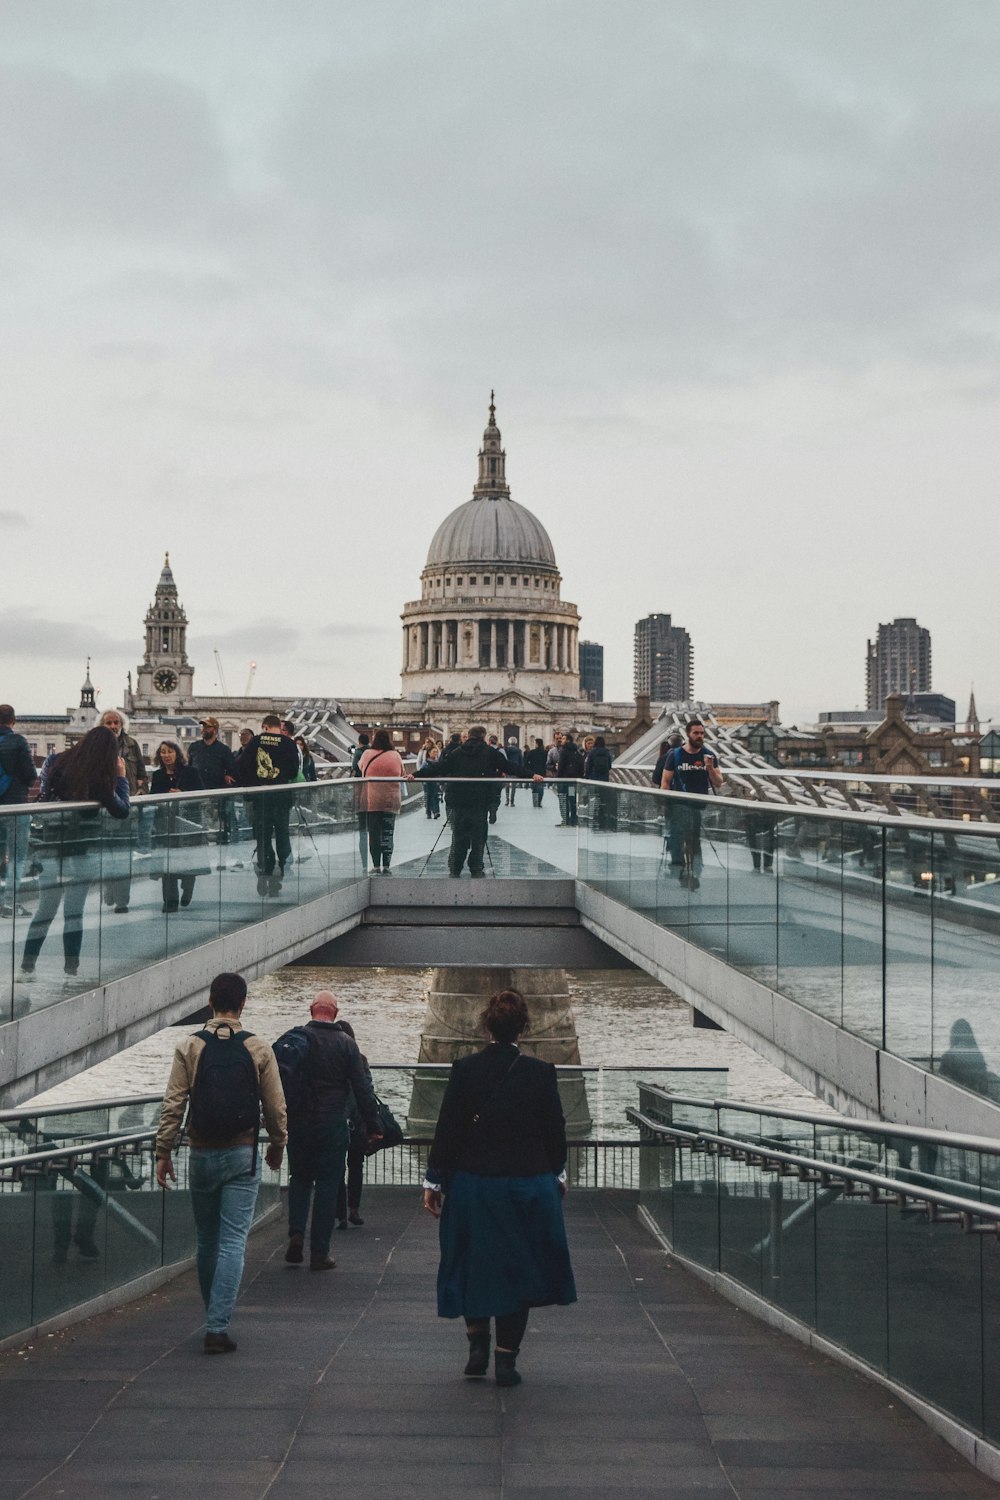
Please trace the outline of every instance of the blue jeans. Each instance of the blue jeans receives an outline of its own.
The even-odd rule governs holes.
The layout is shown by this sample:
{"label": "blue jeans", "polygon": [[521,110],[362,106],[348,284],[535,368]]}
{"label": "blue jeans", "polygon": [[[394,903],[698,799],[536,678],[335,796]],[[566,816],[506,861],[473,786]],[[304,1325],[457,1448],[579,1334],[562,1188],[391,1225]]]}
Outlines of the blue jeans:
{"label": "blue jeans", "polygon": [[253,1148],[248,1145],[224,1149],[191,1149],[189,1157],[189,1182],[197,1239],[197,1270],[201,1294],[207,1310],[206,1333],[222,1333],[228,1328],[243,1273],[246,1240],[252,1223],[260,1179],[260,1159],[255,1173],[251,1173]]}
{"label": "blue jeans", "polygon": [[311,1200],[313,1209],[310,1233],[310,1255],[323,1259],[328,1255],[336,1213],[337,1190],[344,1172],[349,1139],[349,1126],[346,1119],[329,1119],[290,1130],[288,1143],[289,1183],[288,1195],[289,1233],[305,1235]]}

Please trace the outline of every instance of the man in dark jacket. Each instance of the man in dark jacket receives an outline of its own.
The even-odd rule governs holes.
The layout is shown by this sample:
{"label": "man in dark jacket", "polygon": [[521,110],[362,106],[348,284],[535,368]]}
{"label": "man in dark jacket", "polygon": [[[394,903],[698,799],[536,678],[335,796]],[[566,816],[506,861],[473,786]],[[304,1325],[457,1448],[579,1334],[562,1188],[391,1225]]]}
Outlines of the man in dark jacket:
{"label": "man in dark jacket", "polygon": [[[289,823],[295,793],[272,793],[250,798],[252,823],[256,842],[257,883],[258,895],[279,896],[285,867],[291,855]],[[262,720],[261,732],[248,742],[240,754],[238,763],[240,783],[249,788],[282,786],[294,782],[299,770],[299,757],[294,741],[282,733],[282,721],[277,714],[267,714]]]}
{"label": "man in dark jacket", "polygon": [[558,777],[566,780],[557,790],[563,815],[561,826],[577,826],[577,790],[574,781],[583,775],[583,757],[570,731],[563,735],[559,751],[557,770]]}
{"label": "man in dark jacket", "polygon": [[[9,806],[26,803],[30,789],[37,778],[37,772],[27,740],[15,731],[16,717],[13,706],[0,703],[0,805]],[[14,909],[5,898],[8,873],[18,880],[25,878],[29,825],[27,817],[5,816],[0,819],[0,915],[11,916]]]}
{"label": "man in dark jacket", "polygon": [[303,1262],[305,1233],[312,1199],[309,1267],[315,1271],[333,1269],[336,1263],[329,1253],[336,1212],[337,1189],[343,1175],[349,1141],[348,1117],[353,1096],[370,1137],[378,1137],[380,1124],[374,1093],[356,1042],[336,1024],[338,1008],[333,994],[323,990],[313,1001],[305,1030],[310,1041],[306,1072],[307,1111],[300,1118],[290,1115],[288,1148],[289,1166],[289,1239],[285,1260],[294,1266]]}
{"label": "man in dark jacket", "polygon": [[[524,756],[514,737],[509,737],[504,753],[510,765],[514,771],[522,771],[524,766]],[[518,783],[512,780],[504,786],[504,793],[505,805],[515,806],[515,796]]]}
{"label": "man in dark jacket", "polygon": [[[543,778],[545,773],[547,753],[542,739],[536,737],[532,748],[524,752],[523,763],[525,772],[533,778]],[[544,791],[544,781],[533,779],[531,785],[533,807],[541,808]]]}
{"label": "man in dark jacket", "polygon": [[485,726],[473,726],[465,741],[450,749],[437,761],[429,763],[416,773],[418,777],[461,778],[447,786],[447,800],[452,830],[452,841],[449,856],[449,876],[459,879],[467,857],[471,876],[478,879],[485,874],[484,858],[488,833],[489,812],[494,803],[496,787],[490,783],[510,772],[511,766],[502,752],[486,743]]}
{"label": "man in dark jacket", "polygon": [[[199,773],[203,787],[209,792],[237,786],[238,770],[235,754],[219,737],[220,724],[217,718],[209,716],[201,722],[201,740],[191,745],[189,762]],[[219,827],[219,842],[222,846],[238,839],[238,825],[235,818],[235,799],[226,797],[217,801],[214,814]]]}

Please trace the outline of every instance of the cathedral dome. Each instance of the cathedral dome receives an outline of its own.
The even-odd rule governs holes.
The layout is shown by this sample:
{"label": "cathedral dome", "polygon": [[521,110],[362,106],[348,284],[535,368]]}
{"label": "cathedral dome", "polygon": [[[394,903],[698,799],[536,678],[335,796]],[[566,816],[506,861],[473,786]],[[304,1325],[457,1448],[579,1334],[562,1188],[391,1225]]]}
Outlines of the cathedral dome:
{"label": "cathedral dome", "polygon": [[556,569],[554,549],[545,528],[531,512],[506,496],[489,497],[473,498],[453,511],[439,526],[431,542],[427,558],[427,567],[463,564],[508,563]]}

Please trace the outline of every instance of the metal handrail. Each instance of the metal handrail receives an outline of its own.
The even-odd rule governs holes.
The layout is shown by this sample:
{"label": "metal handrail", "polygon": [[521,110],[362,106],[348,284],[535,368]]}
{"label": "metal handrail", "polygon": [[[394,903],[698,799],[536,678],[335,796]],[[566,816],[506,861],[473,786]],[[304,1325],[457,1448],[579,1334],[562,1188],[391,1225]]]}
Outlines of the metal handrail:
{"label": "metal handrail", "polygon": [[21,1121],[29,1119],[76,1113],[91,1112],[119,1107],[162,1102],[163,1094],[161,1093],[117,1097],[92,1101],[73,1101],[66,1104],[55,1104],[15,1109],[0,1110],[0,1126],[9,1120]]}
{"label": "metal handrail", "polygon": [[[980,777],[938,777],[925,775],[899,776],[883,773],[866,773],[860,770],[849,771],[802,768],[792,766],[780,767],[732,764],[726,764],[721,770],[726,775],[757,778],[781,778],[791,780],[839,781],[854,785],[881,784],[897,786],[927,786],[939,788],[982,788],[1000,790],[1000,779]],[[646,763],[624,766],[622,770],[637,771],[651,771],[655,769],[655,760]]]}
{"label": "metal handrail", "polygon": [[0,1175],[10,1175],[16,1180],[26,1168],[43,1168],[47,1163],[64,1162],[72,1166],[80,1159],[90,1158],[101,1153],[113,1154],[128,1146],[154,1140],[157,1132],[154,1128],[142,1132],[105,1138],[106,1139],[51,1148],[45,1151],[20,1154],[0,1159]]}
{"label": "metal handrail", "polygon": [[723,1154],[794,1168],[804,1180],[818,1182],[827,1187],[837,1182],[854,1183],[871,1189],[874,1203],[892,1202],[902,1209],[910,1199],[933,1206],[934,1212],[928,1208],[929,1216],[938,1222],[961,1222],[965,1232],[976,1232],[972,1219],[988,1220],[989,1231],[1000,1237],[1000,1204],[994,1205],[925,1187],[910,1180],[903,1180],[794,1153],[785,1152],[758,1142],[754,1143],[709,1132],[688,1130],[654,1121],[639,1111],[630,1108],[625,1111],[629,1120],[656,1135],[672,1137],[693,1148],[701,1142],[714,1146]]}
{"label": "metal handrail", "polygon": [[[574,778],[545,777],[545,785],[573,784],[662,799],[748,810],[756,814],[774,813],[776,822],[799,817],[876,827],[909,828],[924,832],[953,833],[1000,840],[1000,824],[966,822],[959,819],[917,817],[880,810],[868,812],[799,804],[780,804],[734,797],[674,792],[656,788]],[[295,791],[300,796],[321,783],[286,783],[273,787],[248,787],[161,794],[147,794],[132,800],[141,806],[169,801],[171,805],[188,801]],[[0,816],[48,815],[58,816],[61,812],[97,808],[100,804],[92,802],[70,802],[44,803],[34,802],[0,806]],[[476,778],[479,786],[502,785],[507,781],[530,781],[531,776]],[[454,782],[468,786],[469,778],[435,777],[434,782],[444,785]],[[402,778],[366,778],[371,783],[399,783]],[[361,785],[356,777],[336,785]],[[976,784],[971,781],[953,783],[959,786]],[[942,782],[930,777],[931,784],[940,786]],[[899,781],[888,778],[892,785],[901,785]],[[743,774],[738,770],[732,770],[729,775]]]}
{"label": "metal handrail", "polygon": [[930,1131],[917,1126],[897,1125],[891,1122],[861,1120],[851,1117],[815,1114],[727,1099],[711,1100],[668,1093],[652,1084],[651,1089],[671,1104],[719,1110],[725,1109],[831,1127],[911,1140],[918,1143],[949,1146],[958,1149],[975,1151],[991,1155],[1000,1155],[1000,1142],[993,1138],[942,1131]]}

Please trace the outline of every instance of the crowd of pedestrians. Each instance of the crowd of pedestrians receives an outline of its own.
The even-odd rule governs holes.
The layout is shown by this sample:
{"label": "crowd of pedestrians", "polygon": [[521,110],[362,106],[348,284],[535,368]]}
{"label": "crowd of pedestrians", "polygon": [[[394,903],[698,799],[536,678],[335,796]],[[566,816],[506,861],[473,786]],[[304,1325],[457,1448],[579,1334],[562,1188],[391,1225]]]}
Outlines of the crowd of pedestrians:
{"label": "crowd of pedestrians", "polygon": [[[209,989],[210,1018],[204,1027],[180,1040],[173,1057],[155,1138],[155,1181],[165,1190],[178,1183],[174,1156],[185,1132],[188,1148],[187,1184],[195,1226],[197,1279],[205,1309],[204,1354],[232,1354],[238,1346],[230,1334],[261,1177],[260,1134],[266,1132],[265,1163],[276,1173],[288,1153],[286,1265],[323,1273],[337,1269],[330,1245],[334,1229],[363,1224],[359,1210],[364,1157],[384,1144],[382,1111],[367,1063],[329,990],[314,996],[306,1024],[289,1029],[270,1047],[241,1024],[248,988],[241,974],[217,974]],[[494,995],[480,1018],[488,1045],[454,1063],[443,1098],[423,1184],[423,1206],[439,1223],[438,1315],[465,1320],[468,1344],[465,1378],[482,1378],[490,1365],[492,1321],[496,1329],[495,1380],[503,1388],[521,1384],[516,1363],[531,1308],[572,1303],[577,1299],[561,1204],[567,1187],[565,1126],[554,1065],[523,1054],[518,1045],[531,1020],[522,995],[506,989]]]}

